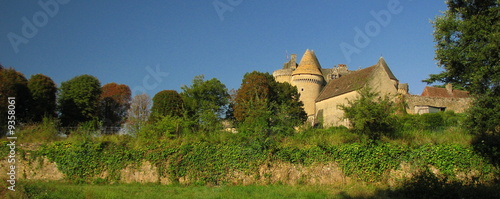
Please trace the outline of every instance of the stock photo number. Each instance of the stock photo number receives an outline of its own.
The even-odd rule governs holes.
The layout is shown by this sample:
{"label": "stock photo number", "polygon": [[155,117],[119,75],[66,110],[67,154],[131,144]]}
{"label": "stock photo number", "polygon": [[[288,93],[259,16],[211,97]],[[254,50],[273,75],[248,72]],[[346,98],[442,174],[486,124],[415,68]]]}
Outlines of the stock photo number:
{"label": "stock photo number", "polygon": [[14,137],[16,128],[16,115],[15,117],[16,111],[15,112],[16,106],[16,98],[14,97],[8,97],[7,125],[7,130],[8,128],[7,134],[9,141],[10,142],[6,145],[9,147],[9,151],[8,155],[7,160],[9,164],[7,175],[8,175],[8,179],[7,181],[9,184],[8,189],[12,191],[15,191],[16,179],[16,141],[17,137]]}
{"label": "stock photo number", "polygon": [[16,123],[15,116],[15,103],[16,105],[15,97],[8,97],[8,108],[7,125],[8,131],[7,135],[11,136],[15,134],[15,127]]}

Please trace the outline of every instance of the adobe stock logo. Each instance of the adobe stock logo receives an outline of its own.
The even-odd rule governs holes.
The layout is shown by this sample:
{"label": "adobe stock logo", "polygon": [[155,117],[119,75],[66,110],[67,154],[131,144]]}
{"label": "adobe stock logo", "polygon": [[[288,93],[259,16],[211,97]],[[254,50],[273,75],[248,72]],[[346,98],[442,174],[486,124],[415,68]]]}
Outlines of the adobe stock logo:
{"label": "adobe stock logo", "polygon": [[49,17],[52,18],[56,16],[59,12],[60,5],[68,4],[70,0],[39,0],[38,3],[42,10],[35,12],[31,18],[31,20],[24,16],[20,19],[23,23],[21,30],[21,34],[17,34],[13,32],[8,32],[7,36],[13,49],[16,54],[19,52],[19,48],[20,44],[28,44],[29,40],[37,35],[39,29],[47,25],[49,21]]}
{"label": "adobe stock logo", "polygon": [[360,54],[362,49],[366,48],[370,43],[372,38],[377,36],[380,34],[382,27],[387,27],[391,22],[393,15],[400,14],[403,10],[403,6],[401,6],[399,0],[390,0],[387,4],[387,9],[383,9],[377,12],[373,10],[370,11],[370,15],[375,19],[366,23],[363,30],[358,27],[359,26],[354,27],[355,34],[353,40],[353,45],[346,42],[343,42],[339,44],[343,54],[349,64],[351,61],[351,57],[353,53]]}
{"label": "adobe stock logo", "polygon": [[145,75],[142,81],[142,86],[135,86],[132,90],[132,94],[135,95],[146,93],[149,89],[150,90],[156,89],[163,80],[163,78],[168,77],[170,73],[162,72],[160,70],[160,66],[158,63],[155,67],[155,71],[149,66],[144,67],[149,74]]}
{"label": "adobe stock logo", "polygon": [[239,5],[244,1],[242,0],[226,0],[227,4],[223,2],[220,0],[214,0],[212,3],[214,7],[214,8],[218,15],[221,22],[224,21],[224,13],[228,11],[233,12],[235,7]]}

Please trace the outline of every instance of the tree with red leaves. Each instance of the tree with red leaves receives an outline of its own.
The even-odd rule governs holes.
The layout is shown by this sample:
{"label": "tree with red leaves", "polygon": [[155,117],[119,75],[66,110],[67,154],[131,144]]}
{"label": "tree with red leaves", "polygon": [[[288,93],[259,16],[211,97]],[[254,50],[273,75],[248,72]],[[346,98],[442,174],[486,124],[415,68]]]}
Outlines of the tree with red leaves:
{"label": "tree with red leaves", "polygon": [[127,112],[130,106],[131,98],[131,92],[130,88],[126,85],[122,84],[118,84],[113,82],[107,84],[102,87],[102,93],[100,97],[100,109],[104,127],[119,127],[126,120]]}

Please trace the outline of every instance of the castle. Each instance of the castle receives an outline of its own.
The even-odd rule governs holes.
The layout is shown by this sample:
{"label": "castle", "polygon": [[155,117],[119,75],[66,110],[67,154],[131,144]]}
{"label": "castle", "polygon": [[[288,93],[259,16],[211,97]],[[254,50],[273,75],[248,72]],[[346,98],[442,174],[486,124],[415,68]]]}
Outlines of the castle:
{"label": "castle", "polygon": [[355,70],[349,70],[347,66],[343,64],[329,68],[322,68],[313,50],[306,50],[299,63],[295,63],[297,58],[295,54],[291,54],[291,59],[280,69],[273,72],[273,76],[277,82],[286,82],[297,87],[302,102],[309,121],[316,123],[321,121],[326,126],[348,126],[349,122],[343,119],[343,111],[339,109],[338,105],[345,104],[350,100],[354,99],[359,95],[357,91],[362,88],[368,86],[374,91],[382,95],[396,96],[397,95],[404,96],[407,105],[406,110],[408,113],[419,114],[447,110],[452,110],[456,112],[463,112],[470,104],[470,99],[467,92],[463,91],[453,90],[449,84],[446,88],[425,87],[423,95],[418,96],[408,94],[408,84],[400,83],[388,66],[382,56],[375,65],[363,69]]}

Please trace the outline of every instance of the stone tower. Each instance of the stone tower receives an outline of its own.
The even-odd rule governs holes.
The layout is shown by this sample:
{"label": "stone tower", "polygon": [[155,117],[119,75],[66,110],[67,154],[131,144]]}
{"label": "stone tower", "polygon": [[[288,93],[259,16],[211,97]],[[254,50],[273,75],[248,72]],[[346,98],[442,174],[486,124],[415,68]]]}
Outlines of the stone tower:
{"label": "stone tower", "polygon": [[273,72],[273,75],[276,81],[279,82],[287,82],[291,84],[292,84],[291,80],[293,71],[297,68],[296,58],[296,54],[292,54],[291,57],[291,59],[286,63],[284,63],[284,65],[282,69],[277,70]]}
{"label": "stone tower", "polygon": [[315,100],[319,95],[324,85],[325,81],[323,75],[321,71],[321,67],[314,52],[315,51],[306,50],[298,66],[292,73],[291,80],[291,84],[297,87],[298,91],[300,94],[300,99],[304,104],[304,109],[309,118],[310,119],[314,118],[315,112]]}

